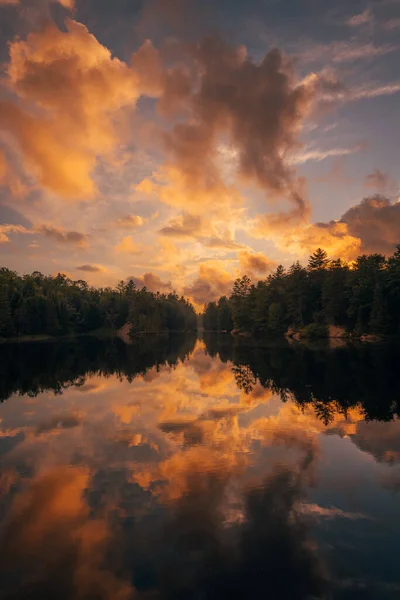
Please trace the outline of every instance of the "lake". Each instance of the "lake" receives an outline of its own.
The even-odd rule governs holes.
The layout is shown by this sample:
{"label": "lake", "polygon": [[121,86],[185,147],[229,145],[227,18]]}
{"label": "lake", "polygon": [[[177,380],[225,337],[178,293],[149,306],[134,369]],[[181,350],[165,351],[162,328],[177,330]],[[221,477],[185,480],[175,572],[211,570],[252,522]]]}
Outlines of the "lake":
{"label": "lake", "polygon": [[194,335],[145,337],[128,346],[120,340],[99,340],[92,338],[54,342],[8,344],[0,346],[0,511],[0,598],[15,599],[150,599],[199,600],[259,598],[294,600],[317,598],[360,599],[389,599],[400,598],[400,572],[398,560],[400,533],[400,422],[398,418],[400,391],[400,347],[386,344],[336,348],[299,346],[233,339],[230,335],[204,334],[200,340]]}

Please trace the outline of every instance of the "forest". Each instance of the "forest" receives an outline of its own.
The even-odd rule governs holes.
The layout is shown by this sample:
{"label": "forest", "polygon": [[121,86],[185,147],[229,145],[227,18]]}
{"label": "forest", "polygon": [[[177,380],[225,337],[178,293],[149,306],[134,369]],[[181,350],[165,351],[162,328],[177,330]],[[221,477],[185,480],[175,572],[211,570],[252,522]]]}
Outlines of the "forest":
{"label": "forest", "polygon": [[318,249],[310,256],[307,266],[303,266],[297,261],[288,269],[280,266],[264,280],[254,284],[246,275],[236,280],[230,298],[223,296],[216,302],[206,304],[203,316],[204,330],[233,331],[257,335],[280,335],[297,332],[300,337],[310,338],[328,337],[330,325],[343,328],[344,334],[358,336],[371,334],[384,335],[400,333],[400,244],[393,255],[388,258],[381,254],[362,255],[350,264],[338,259],[330,259],[324,250]]}
{"label": "forest", "polygon": [[174,293],[165,294],[153,293],[146,288],[137,289],[133,281],[120,281],[116,287],[95,288],[89,286],[85,280],[73,281],[64,275],[46,276],[39,272],[35,272],[21,276],[15,272],[3,267],[0,271],[0,338],[29,335],[41,335],[58,336],[91,332],[104,328],[115,330],[130,322],[132,335],[139,333],[159,333],[165,331],[185,331],[197,329],[197,317],[193,306],[184,298]]}

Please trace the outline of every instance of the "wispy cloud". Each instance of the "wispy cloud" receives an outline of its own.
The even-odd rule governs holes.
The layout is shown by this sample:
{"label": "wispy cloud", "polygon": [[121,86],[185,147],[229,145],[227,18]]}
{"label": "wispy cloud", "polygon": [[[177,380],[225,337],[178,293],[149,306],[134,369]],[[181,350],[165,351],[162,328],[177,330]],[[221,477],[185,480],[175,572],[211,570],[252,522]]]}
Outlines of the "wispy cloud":
{"label": "wispy cloud", "polygon": [[400,28],[400,18],[392,18],[385,22],[382,26],[385,30],[390,31],[392,31]]}
{"label": "wispy cloud", "polygon": [[348,41],[335,41],[328,44],[319,44],[309,43],[301,50],[297,54],[301,60],[305,62],[344,63],[374,58],[386,55],[394,52],[399,49],[399,45],[387,43],[377,45],[371,42],[364,43],[356,39]]}
{"label": "wispy cloud", "polygon": [[359,27],[373,22],[373,15],[371,10],[370,9],[366,9],[366,10],[360,13],[352,15],[351,17],[346,20],[346,25],[350,26],[351,27]]}
{"label": "wispy cloud", "polygon": [[296,165],[305,163],[311,161],[320,162],[328,158],[344,156],[353,154],[358,152],[365,148],[365,144],[360,144],[347,148],[333,148],[325,150],[319,149],[320,148],[308,149],[307,148],[302,152],[297,154],[290,159],[290,163]]}

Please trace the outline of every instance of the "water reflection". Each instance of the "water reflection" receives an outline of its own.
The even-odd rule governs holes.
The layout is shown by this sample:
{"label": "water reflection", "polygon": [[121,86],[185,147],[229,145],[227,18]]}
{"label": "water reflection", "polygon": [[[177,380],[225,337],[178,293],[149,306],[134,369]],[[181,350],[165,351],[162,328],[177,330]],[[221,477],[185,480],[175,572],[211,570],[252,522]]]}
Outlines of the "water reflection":
{"label": "water reflection", "polygon": [[265,598],[288,599],[329,598],[397,598],[400,590],[396,552],[400,521],[397,492],[400,487],[400,432],[397,419],[398,385],[394,365],[399,351],[385,347],[310,351],[305,348],[261,346],[227,337],[206,336],[203,342],[181,336],[174,338],[144,338],[131,346],[84,338],[77,343],[1,346],[2,397],[9,400],[0,406],[1,514],[0,544],[6,551],[0,565],[0,592],[4,598],[119,599]]}

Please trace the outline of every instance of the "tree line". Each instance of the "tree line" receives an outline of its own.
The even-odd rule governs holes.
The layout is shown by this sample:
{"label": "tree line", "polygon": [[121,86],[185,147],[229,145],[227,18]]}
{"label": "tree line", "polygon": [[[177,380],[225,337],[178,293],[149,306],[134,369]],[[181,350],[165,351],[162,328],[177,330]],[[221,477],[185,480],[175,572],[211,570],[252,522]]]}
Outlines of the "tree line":
{"label": "tree line", "polygon": [[49,335],[53,336],[89,332],[102,328],[118,329],[128,322],[131,323],[131,334],[142,333],[159,333],[165,331],[181,331],[197,329],[197,317],[193,306],[184,298],[174,293],[164,294],[151,292],[145,287],[137,289],[133,280],[126,282],[120,281],[116,288],[106,287],[100,288],[90,287],[85,280],[74,281],[62,274],[54,276],[46,276],[39,272],[20,276],[15,272],[3,267],[0,271],[0,337],[9,337],[27,335]]}
{"label": "tree line", "polygon": [[400,244],[393,255],[388,258],[381,254],[362,255],[350,264],[339,259],[331,260],[323,249],[318,249],[311,256],[305,268],[298,260],[288,270],[280,265],[270,276],[254,285],[246,275],[236,280],[230,297],[222,297],[216,302],[206,304],[203,316],[203,325],[205,330],[219,330],[278,335],[292,329],[307,337],[323,337],[328,334],[328,326],[332,325],[344,328],[347,333],[356,335],[371,334],[400,334]]}

